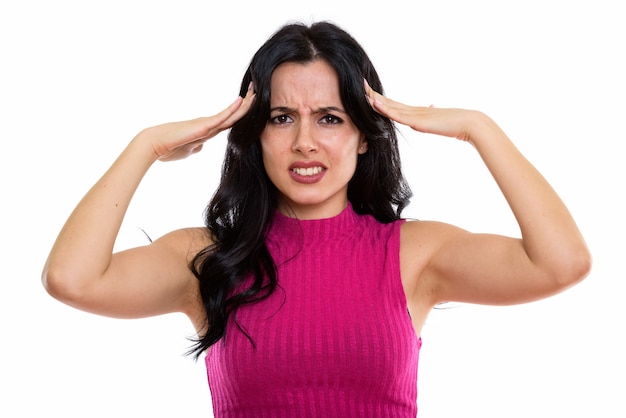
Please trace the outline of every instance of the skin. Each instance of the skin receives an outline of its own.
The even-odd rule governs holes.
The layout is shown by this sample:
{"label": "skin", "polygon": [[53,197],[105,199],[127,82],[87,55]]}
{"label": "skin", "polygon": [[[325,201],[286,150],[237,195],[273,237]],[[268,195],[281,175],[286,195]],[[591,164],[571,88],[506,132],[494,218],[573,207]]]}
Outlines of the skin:
{"label": "skin", "polygon": [[[417,131],[455,138],[473,145],[498,184],[519,224],[522,238],[515,238],[489,234],[475,234],[445,223],[421,221],[404,222],[401,232],[401,269],[402,281],[415,330],[419,334],[430,310],[439,302],[452,301],[497,305],[522,303],[550,296],[575,284],[589,273],[591,257],[577,226],[562,201],[538,171],[526,160],[500,128],[487,115],[471,110],[408,106],[385,97],[373,90],[365,83],[367,97],[376,111]],[[191,228],[174,231],[145,246],[113,253],[113,245],[127,208],[140,181],[154,162],[181,159],[199,151],[203,143],[229,127],[247,112],[255,98],[251,88],[246,96],[238,99],[217,115],[156,126],[140,132],[76,207],[59,234],[43,270],[43,283],[50,294],[63,302],[89,312],[115,317],[134,318],[177,312],[185,313],[201,334],[205,319],[196,279],[186,266],[194,255],[211,242],[204,228]],[[358,155],[367,151],[367,143],[344,111],[339,97],[337,75],[325,62],[317,61],[309,64],[286,63],[277,68],[272,77],[271,117],[261,138],[264,165],[270,178],[281,193],[279,209],[288,216],[296,215],[302,219],[325,218],[339,214],[347,205],[347,183],[354,171]],[[323,167],[313,183],[293,174],[295,166],[303,174],[305,168]]]}
{"label": "skin", "polygon": [[[352,122],[343,107],[339,93],[339,84],[335,71],[325,61],[316,61],[309,64],[286,63],[278,67],[273,74],[271,86],[270,120],[261,136],[262,155],[267,174],[281,194],[280,210],[284,213],[290,212],[300,219],[326,218],[337,215],[347,206],[347,184],[356,170],[357,156],[367,151],[367,144],[364,137]],[[306,168],[322,170],[317,176],[294,176],[293,167]],[[321,178],[313,183],[307,182],[319,176]]]}
{"label": "skin", "polygon": [[591,267],[591,257],[582,235],[567,208],[546,180],[518,150],[496,123],[481,112],[458,109],[441,109],[407,106],[382,96],[366,86],[367,94],[373,107],[382,114],[417,131],[455,138],[473,145],[492,175],[510,206],[521,230],[522,239],[490,234],[471,233],[454,226],[438,222],[408,222],[403,225],[401,233],[401,270],[405,292],[416,331],[420,331],[430,309],[439,302],[453,301],[493,305],[506,305],[524,303],[548,297],[564,290],[586,277]]}

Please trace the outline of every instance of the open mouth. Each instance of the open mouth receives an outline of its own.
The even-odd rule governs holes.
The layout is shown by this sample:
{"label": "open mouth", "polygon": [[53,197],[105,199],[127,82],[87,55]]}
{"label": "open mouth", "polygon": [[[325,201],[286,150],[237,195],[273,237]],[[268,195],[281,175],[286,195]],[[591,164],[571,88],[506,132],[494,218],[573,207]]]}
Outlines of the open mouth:
{"label": "open mouth", "polygon": [[324,170],[323,168],[318,166],[319,167],[307,167],[309,168],[296,167],[291,170],[294,173],[301,176],[313,176],[319,174]]}

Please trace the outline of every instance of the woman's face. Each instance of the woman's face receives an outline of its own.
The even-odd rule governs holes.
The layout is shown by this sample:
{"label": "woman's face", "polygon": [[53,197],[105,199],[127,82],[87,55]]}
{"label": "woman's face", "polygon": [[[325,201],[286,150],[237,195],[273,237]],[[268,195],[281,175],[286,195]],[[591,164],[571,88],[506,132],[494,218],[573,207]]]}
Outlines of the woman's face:
{"label": "woman's face", "polygon": [[338,214],[347,206],[347,189],[349,181],[355,172],[358,154],[366,153],[367,145],[364,136],[355,126],[346,112],[340,99],[338,78],[333,68],[324,61],[317,60],[311,63],[284,63],[277,67],[272,76],[271,84],[270,118],[261,136],[261,144],[264,166],[269,177],[280,193],[279,210],[289,216],[295,215],[300,219],[328,218]]}

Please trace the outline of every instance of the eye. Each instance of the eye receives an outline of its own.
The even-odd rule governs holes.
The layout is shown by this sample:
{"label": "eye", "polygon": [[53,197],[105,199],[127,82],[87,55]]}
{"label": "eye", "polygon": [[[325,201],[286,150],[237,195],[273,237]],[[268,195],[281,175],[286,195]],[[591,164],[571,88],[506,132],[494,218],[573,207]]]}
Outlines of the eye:
{"label": "eye", "polygon": [[281,125],[289,123],[292,121],[291,117],[286,114],[281,114],[270,118],[270,122],[273,124],[277,125]]}
{"label": "eye", "polygon": [[334,124],[338,124],[343,122],[343,119],[331,114],[327,114],[320,119],[320,123],[325,124],[333,125]]}

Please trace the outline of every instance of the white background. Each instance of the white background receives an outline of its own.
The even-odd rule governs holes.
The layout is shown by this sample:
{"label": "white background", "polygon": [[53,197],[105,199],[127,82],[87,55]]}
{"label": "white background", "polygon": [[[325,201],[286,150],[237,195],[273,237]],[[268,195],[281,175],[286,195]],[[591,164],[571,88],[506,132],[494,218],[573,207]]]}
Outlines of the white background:
{"label": "white background", "polygon": [[[477,108],[492,116],[556,188],[575,216],[593,252],[595,263],[589,279],[559,296],[517,307],[458,306],[433,312],[426,325],[419,375],[420,417],[626,417],[624,343],[625,222],[623,149],[625,136],[624,15],[619,1],[470,1],[298,2],[120,1],[35,1],[3,2],[0,7],[0,63],[1,213],[0,314],[2,337],[0,348],[1,417],[59,416],[78,417],[210,416],[210,400],[203,363],[183,356],[193,329],[184,317],[176,315],[129,321],[98,317],[69,308],[47,296],[40,283],[40,271],[58,230],[75,204],[137,132],[150,125],[215,113],[236,98],[240,80],[252,54],[280,25],[288,21],[330,19],[352,33],[369,52],[390,97],[411,104]],[[518,235],[517,227],[495,185],[471,147],[454,140],[421,135],[403,129],[402,148],[405,169],[416,196],[404,216],[450,222],[470,230]],[[155,165],[136,194],[118,242],[119,249],[147,243],[139,227],[155,238],[172,229],[202,224],[202,211],[218,180],[225,134],[209,142],[202,153],[184,161]]]}

